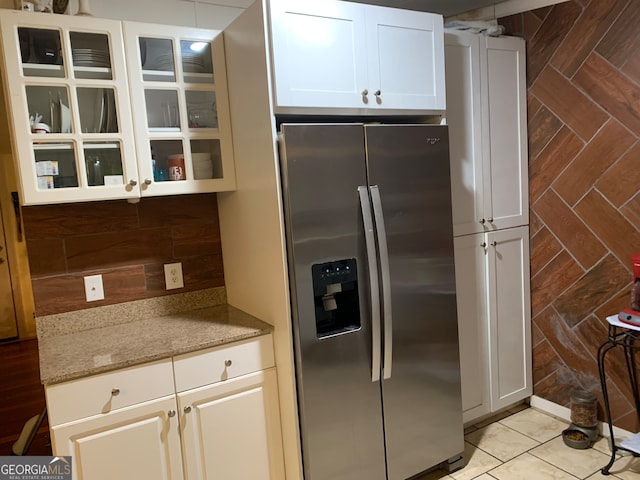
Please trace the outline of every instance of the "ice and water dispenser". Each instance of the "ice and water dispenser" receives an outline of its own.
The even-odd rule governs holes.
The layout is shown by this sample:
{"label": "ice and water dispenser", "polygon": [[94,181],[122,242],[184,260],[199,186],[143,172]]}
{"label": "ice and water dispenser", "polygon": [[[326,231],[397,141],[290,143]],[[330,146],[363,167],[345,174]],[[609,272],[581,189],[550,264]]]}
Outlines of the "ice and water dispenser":
{"label": "ice and water dispenser", "polygon": [[350,258],[312,265],[312,274],[317,338],[321,338],[357,330],[361,327],[359,304],[357,270],[356,259]]}

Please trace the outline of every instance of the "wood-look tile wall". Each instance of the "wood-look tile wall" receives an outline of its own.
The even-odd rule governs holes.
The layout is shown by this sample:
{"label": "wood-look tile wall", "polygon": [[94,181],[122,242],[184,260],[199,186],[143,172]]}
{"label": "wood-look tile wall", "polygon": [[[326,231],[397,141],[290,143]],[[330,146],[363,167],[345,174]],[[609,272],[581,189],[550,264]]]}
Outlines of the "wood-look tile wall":
{"label": "wood-look tile wall", "polygon": [[[202,194],[149,198],[145,198],[135,205],[124,200],[24,207],[23,213],[36,310],[38,316],[65,312],[224,285],[222,258],[216,194]],[[86,303],[83,276],[97,274],[103,275],[105,300]],[[185,288],[165,291],[164,263],[182,262]]]}
{"label": "wood-look tile wall", "polygon": [[[630,254],[640,250],[640,31],[640,0],[571,0],[556,5],[500,19],[509,34],[525,37],[527,44],[530,200],[531,208],[531,255],[533,338],[534,394],[558,404],[569,406],[569,393],[576,388],[584,388],[599,395],[602,402],[597,365],[597,349],[607,336],[606,317],[630,306],[631,271]],[[622,356],[611,351],[609,371],[611,401],[616,425],[631,431],[638,431],[633,399]]]}

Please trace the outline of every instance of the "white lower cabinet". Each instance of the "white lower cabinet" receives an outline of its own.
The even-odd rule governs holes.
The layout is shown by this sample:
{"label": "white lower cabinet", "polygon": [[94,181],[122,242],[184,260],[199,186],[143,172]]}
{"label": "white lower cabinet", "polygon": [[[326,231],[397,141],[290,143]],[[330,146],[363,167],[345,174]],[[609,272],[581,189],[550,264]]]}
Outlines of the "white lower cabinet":
{"label": "white lower cabinet", "polygon": [[275,368],[242,376],[225,382],[178,393],[178,405],[181,416],[185,478],[191,480],[201,479],[250,480],[278,480],[284,478],[283,459],[280,437],[280,429]]}
{"label": "white lower cabinet", "polygon": [[90,418],[52,427],[51,434],[53,449],[57,456],[72,456],[73,479],[102,480],[124,479],[139,480],[177,480],[182,478],[182,466],[179,429],[175,396],[172,395]]}
{"label": "white lower cabinet", "polygon": [[276,372],[274,366],[271,334],[260,337],[142,365],[48,386],[46,392],[51,432],[53,455],[72,456],[74,480],[136,480],[225,479],[280,480],[284,478],[284,471]]}
{"label": "white lower cabinet", "polygon": [[488,341],[488,317],[486,309],[487,298],[487,282],[486,277],[487,251],[481,244],[486,243],[484,234],[475,234],[454,238],[455,264],[459,335],[463,417],[464,422],[480,417],[490,412],[489,366]]}
{"label": "white lower cabinet", "polygon": [[454,238],[461,365],[463,408],[463,421],[468,422],[521,401],[532,394],[531,331],[529,255],[529,234],[527,226],[463,236]]}

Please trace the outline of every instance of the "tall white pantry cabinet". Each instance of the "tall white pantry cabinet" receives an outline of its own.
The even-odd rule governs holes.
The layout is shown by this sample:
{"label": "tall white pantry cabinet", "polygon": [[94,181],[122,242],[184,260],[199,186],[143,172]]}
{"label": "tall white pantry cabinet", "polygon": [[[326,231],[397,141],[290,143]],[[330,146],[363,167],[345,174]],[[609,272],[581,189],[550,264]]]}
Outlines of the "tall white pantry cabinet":
{"label": "tall white pantry cabinet", "polygon": [[529,240],[525,56],[524,40],[513,37],[491,37],[453,30],[445,30],[445,51],[447,106],[446,119],[450,132],[454,233],[464,421],[469,422],[518,402],[532,394]]}

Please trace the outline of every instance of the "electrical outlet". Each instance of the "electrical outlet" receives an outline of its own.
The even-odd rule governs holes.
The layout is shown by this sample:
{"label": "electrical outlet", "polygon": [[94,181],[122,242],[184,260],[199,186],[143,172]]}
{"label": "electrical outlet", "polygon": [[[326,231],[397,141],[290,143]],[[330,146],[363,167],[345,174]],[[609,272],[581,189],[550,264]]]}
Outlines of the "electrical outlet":
{"label": "electrical outlet", "polygon": [[87,302],[102,300],[104,299],[104,292],[102,279],[102,275],[94,275],[90,276],[84,276],[84,282],[86,297]]}
{"label": "electrical outlet", "polygon": [[167,290],[180,288],[184,288],[184,283],[181,263],[174,263],[170,264],[164,264],[165,278],[166,288]]}

